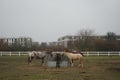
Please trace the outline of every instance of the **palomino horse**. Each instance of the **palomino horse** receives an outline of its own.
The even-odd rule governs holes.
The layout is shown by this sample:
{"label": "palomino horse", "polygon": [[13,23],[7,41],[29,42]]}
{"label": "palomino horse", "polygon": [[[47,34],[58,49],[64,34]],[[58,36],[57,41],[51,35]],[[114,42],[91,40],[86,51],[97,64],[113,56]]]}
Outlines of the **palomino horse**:
{"label": "palomino horse", "polygon": [[71,66],[73,66],[73,60],[78,60],[79,62],[79,67],[83,67],[82,58],[83,60],[83,54],[81,53],[76,53],[68,52],[64,52],[64,53],[68,58],[70,62]]}
{"label": "palomino horse", "polygon": [[33,52],[29,52],[28,57],[28,64],[31,63],[34,58],[39,59],[43,60],[42,61],[41,64],[42,66],[45,62],[45,59],[47,59],[49,53],[46,51],[40,52],[42,51],[31,51]]}

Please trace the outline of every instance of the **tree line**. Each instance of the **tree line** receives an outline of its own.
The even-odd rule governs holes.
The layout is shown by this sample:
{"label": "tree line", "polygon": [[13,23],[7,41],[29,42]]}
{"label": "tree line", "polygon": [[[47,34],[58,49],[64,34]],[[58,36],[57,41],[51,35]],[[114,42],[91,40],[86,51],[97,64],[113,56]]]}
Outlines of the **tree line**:
{"label": "tree line", "polygon": [[[119,41],[117,37],[119,37],[113,32],[107,32],[106,35],[102,36],[104,38],[97,38],[93,37],[95,36],[95,34],[93,30],[81,30],[75,35],[83,37],[81,38],[80,38],[74,41],[69,40],[67,45],[69,46],[67,48],[72,50],[73,49],[79,51],[120,51],[120,39]],[[54,46],[50,46],[45,43],[41,45],[38,45],[34,44],[30,46],[32,47],[18,45],[14,44],[12,45],[8,45],[8,43],[6,42],[0,41],[0,51],[31,51],[36,50],[40,51],[38,50],[44,50],[42,51],[47,50],[58,51],[62,51],[67,47],[65,47],[61,45]]]}
{"label": "tree line", "polygon": [[84,38],[80,39],[79,39],[73,42],[70,41],[69,43],[69,47],[70,49],[74,49],[80,51],[120,51],[120,36],[117,35],[113,32],[107,32],[106,35],[102,36],[101,37],[100,39],[98,35],[98,38],[94,37],[95,35],[93,31],[91,30],[81,30],[78,34],[78,36],[82,36]]}

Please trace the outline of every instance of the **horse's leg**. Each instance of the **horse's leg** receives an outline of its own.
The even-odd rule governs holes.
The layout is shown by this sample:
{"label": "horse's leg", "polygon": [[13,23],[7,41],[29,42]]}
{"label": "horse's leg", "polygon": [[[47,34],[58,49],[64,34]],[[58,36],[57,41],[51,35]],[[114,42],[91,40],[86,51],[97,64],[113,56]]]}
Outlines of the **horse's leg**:
{"label": "horse's leg", "polygon": [[79,59],[79,67],[83,68],[83,66],[82,59]]}
{"label": "horse's leg", "polygon": [[44,58],[42,58],[41,66],[42,65],[43,67],[44,63]]}
{"label": "horse's leg", "polygon": [[74,63],[72,58],[71,63],[72,61],[71,65],[74,66]]}
{"label": "horse's leg", "polygon": [[31,63],[32,59],[30,55],[28,58],[28,64]]}
{"label": "horse's leg", "polygon": [[83,68],[83,64],[84,63],[80,62],[79,67]]}
{"label": "horse's leg", "polygon": [[83,62],[81,58],[79,67],[82,68],[79,70],[83,73],[85,73],[84,67],[83,66]]}
{"label": "horse's leg", "polygon": [[28,64],[32,64],[31,63],[34,57],[30,56],[28,58]]}
{"label": "horse's leg", "polygon": [[73,64],[73,60],[72,58],[72,62]]}
{"label": "horse's leg", "polygon": [[73,61],[74,60],[70,59],[70,64],[72,68],[73,66]]}
{"label": "horse's leg", "polygon": [[31,61],[31,59],[29,55],[28,58],[28,65]]}

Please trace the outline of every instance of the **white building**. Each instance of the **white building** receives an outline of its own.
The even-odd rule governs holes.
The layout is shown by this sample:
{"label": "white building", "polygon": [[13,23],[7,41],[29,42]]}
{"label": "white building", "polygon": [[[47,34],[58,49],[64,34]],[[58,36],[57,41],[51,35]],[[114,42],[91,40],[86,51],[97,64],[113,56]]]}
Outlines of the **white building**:
{"label": "white building", "polygon": [[[91,36],[79,36],[71,35],[68,35],[58,38],[58,41],[55,42],[51,42],[50,45],[55,46],[59,45],[63,46],[67,48],[68,46],[68,42],[73,42],[80,39],[90,38],[93,39],[101,39],[105,40],[106,38],[106,36],[105,35]],[[120,40],[120,36],[118,34],[116,37],[116,40]]]}
{"label": "white building", "polygon": [[9,45],[18,45],[24,47],[31,47],[32,45],[32,38],[28,37],[21,37],[17,38],[0,38],[0,41],[4,43],[7,43]]}
{"label": "white building", "polygon": [[60,37],[58,40],[58,44],[63,46],[67,48],[68,47],[68,43],[69,41],[73,42],[81,38],[80,36],[67,35],[66,36]]}

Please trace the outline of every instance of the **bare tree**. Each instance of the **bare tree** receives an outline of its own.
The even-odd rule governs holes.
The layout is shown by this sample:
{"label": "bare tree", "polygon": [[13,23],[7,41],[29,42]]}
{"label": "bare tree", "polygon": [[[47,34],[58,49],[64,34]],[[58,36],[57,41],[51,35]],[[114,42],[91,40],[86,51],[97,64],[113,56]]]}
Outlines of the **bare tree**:
{"label": "bare tree", "polygon": [[95,33],[94,35],[94,30],[90,29],[82,29],[78,31],[77,36],[79,36],[79,40],[78,38],[76,46],[80,51],[80,49],[83,50],[90,50],[94,49],[94,37]]}
{"label": "bare tree", "polygon": [[106,40],[116,40],[116,34],[113,32],[107,32],[106,38],[108,39]]}
{"label": "bare tree", "polygon": [[94,32],[94,30],[90,29],[82,29],[78,31],[77,35],[84,39],[85,38],[87,38],[91,36],[95,35]]}

